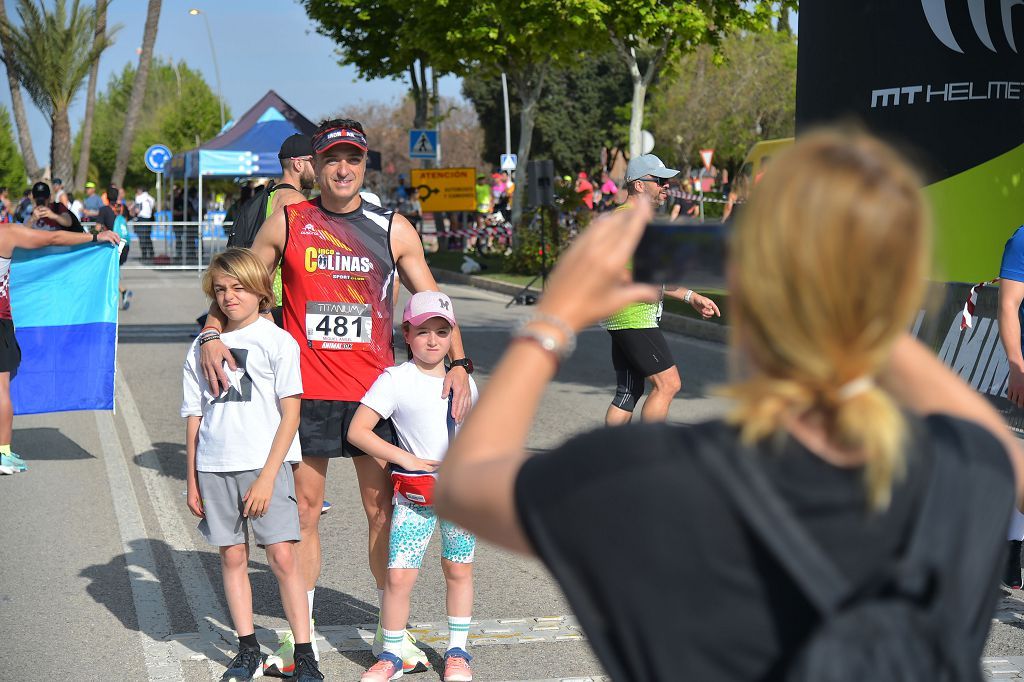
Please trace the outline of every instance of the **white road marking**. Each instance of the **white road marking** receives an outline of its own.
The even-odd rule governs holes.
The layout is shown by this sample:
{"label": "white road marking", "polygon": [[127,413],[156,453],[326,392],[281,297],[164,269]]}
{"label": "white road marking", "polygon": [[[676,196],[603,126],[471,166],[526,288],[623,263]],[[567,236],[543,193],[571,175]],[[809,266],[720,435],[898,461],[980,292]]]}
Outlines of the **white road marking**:
{"label": "white road marking", "polygon": [[131,392],[122,372],[118,370],[116,387],[118,403],[127,426],[131,445],[138,459],[140,473],[150,500],[155,510],[161,536],[170,547],[170,553],[190,611],[199,628],[201,650],[195,653],[221,658],[213,648],[222,651],[235,646],[234,632],[204,569],[189,530],[184,527],[176,508],[184,503],[181,497],[171,493],[162,478],[166,477]]}
{"label": "white road marking", "polygon": [[156,564],[148,539],[137,497],[129,472],[123,449],[117,434],[113,416],[110,412],[96,412],[96,421],[114,510],[119,529],[138,625],[148,679],[152,681],[163,680],[180,680],[182,676],[181,660],[174,655],[172,645],[164,639],[156,639],[158,633],[170,634],[170,620],[160,585],[156,578]]}

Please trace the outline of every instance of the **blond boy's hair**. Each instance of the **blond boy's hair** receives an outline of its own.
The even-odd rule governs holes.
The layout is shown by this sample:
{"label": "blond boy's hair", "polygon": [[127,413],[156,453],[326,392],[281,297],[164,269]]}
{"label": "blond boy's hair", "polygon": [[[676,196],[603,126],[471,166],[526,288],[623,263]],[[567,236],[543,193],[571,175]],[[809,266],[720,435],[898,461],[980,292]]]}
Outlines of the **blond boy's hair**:
{"label": "blond boy's hair", "polygon": [[237,279],[246,290],[259,296],[259,307],[261,312],[268,311],[275,302],[270,274],[263,262],[250,249],[233,247],[213,257],[209,266],[203,277],[202,286],[204,292],[210,299],[215,299],[214,286],[214,278],[220,275],[224,275]]}

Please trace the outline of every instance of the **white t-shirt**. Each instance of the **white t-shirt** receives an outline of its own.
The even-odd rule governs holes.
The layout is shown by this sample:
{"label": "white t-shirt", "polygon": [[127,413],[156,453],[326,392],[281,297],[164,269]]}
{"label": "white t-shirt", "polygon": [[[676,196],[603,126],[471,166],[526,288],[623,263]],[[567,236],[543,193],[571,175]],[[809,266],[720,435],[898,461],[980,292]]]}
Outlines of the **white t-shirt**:
{"label": "white t-shirt", "polygon": [[[391,418],[397,433],[400,447],[423,460],[442,461],[449,445],[448,421],[449,399],[441,397],[444,378],[427,375],[419,369],[412,360],[400,365],[386,369],[374,383],[361,401],[384,418]],[[478,398],[478,392],[474,379],[470,377],[471,398],[474,404]]]}
{"label": "white t-shirt", "polygon": [[80,200],[76,198],[71,204],[69,210],[81,221],[83,217],[83,210],[84,206]]}
{"label": "white t-shirt", "polygon": [[148,220],[152,219],[155,202],[154,198],[146,192],[144,192],[135,197],[135,202],[138,208],[138,213],[137,217],[141,220]]}
{"label": "white t-shirt", "polygon": [[[212,395],[200,367],[200,351],[198,337],[186,356],[183,372],[183,399],[181,417],[202,416],[196,460],[198,471],[211,472],[249,471],[263,468],[281,420],[280,399],[301,394],[303,390],[299,362],[300,349],[292,336],[263,317],[239,330],[223,333],[220,339],[230,348],[239,368],[233,373],[225,366],[231,386],[219,396]],[[297,434],[285,456],[288,463],[302,460]]]}

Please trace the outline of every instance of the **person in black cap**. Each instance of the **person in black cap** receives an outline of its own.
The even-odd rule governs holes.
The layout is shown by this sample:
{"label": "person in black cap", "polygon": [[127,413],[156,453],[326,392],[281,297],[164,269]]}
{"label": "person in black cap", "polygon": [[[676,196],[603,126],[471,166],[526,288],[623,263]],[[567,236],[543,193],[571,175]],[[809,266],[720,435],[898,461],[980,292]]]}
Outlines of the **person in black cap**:
{"label": "person in black cap", "polygon": [[38,229],[51,231],[58,230],[63,230],[75,232],[84,232],[82,225],[66,206],[60,203],[51,201],[51,194],[50,187],[44,182],[36,182],[32,188],[32,198],[35,206],[27,222],[29,226]]}
{"label": "person in black cap", "polygon": [[[316,178],[313,166],[313,149],[310,137],[297,133],[285,139],[281,146],[278,157],[282,168],[281,182],[273,185],[267,206],[266,218],[282,207],[306,201],[309,193],[313,189]],[[281,326],[282,285],[280,268],[276,268],[273,274],[273,289],[275,298],[274,319]]]}

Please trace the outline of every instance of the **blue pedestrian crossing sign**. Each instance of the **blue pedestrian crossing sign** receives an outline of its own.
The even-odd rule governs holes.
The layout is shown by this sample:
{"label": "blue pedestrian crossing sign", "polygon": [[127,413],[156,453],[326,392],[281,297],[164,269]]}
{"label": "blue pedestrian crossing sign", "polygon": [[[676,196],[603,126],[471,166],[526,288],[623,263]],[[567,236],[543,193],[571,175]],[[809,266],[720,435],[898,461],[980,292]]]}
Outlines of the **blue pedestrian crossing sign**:
{"label": "blue pedestrian crossing sign", "polygon": [[517,164],[517,154],[500,154],[500,169],[503,171],[512,171],[516,170]]}
{"label": "blue pedestrian crossing sign", "polygon": [[172,158],[172,154],[167,146],[160,144],[154,144],[147,149],[144,155],[144,160],[145,164],[149,170],[155,173],[162,173]]}
{"label": "blue pedestrian crossing sign", "polygon": [[409,157],[415,159],[436,159],[438,150],[438,130],[415,129],[411,129],[409,137]]}

